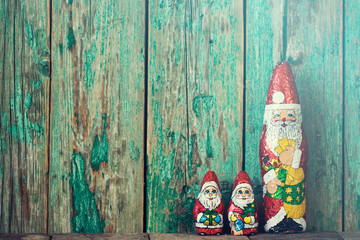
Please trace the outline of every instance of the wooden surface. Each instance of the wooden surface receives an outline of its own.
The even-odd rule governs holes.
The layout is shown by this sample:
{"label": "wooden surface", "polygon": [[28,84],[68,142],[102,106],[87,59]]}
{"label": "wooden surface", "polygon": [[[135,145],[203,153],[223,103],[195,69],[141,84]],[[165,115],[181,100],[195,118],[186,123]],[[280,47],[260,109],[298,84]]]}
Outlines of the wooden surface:
{"label": "wooden surface", "polygon": [[358,240],[360,237],[360,232],[338,232],[339,235],[345,240]]}
{"label": "wooden surface", "polygon": [[248,239],[255,240],[268,240],[272,239],[281,240],[290,240],[294,239],[299,240],[328,240],[333,239],[342,240],[342,238],[338,233],[334,232],[303,232],[305,233],[287,234],[260,234],[248,237],[250,238]]}
{"label": "wooden surface", "polygon": [[205,240],[203,239],[212,240],[224,240],[229,239],[229,240],[233,239],[242,240],[246,240],[249,238],[245,236],[221,235],[219,236],[202,236],[194,234],[168,234],[154,233],[150,233],[149,235],[149,239],[154,240],[166,240],[170,239],[175,240]]}
{"label": "wooden surface", "polygon": [[67,1],[53,0],[52,7],[52,58],[51,131],[50,196],[49,206],[52,210],[49,215],[49,233],[86,232],[143,232],[143,180],[144,76],[144,26],[145,6],[143,1],[120,2],[116,1]]}
{"label": "wooden surface", "polygon": [[360,18],[359,14],[360,7],[357,1],[346,0],[345,3],[344,41],[344,61],[344,109],[345,107],[344,116],[344,169],[344,201],[345,205],[344,220],[344,231],[360,231],[360,188],[358,184],[360,180],[360,174],[358,170],[359,165],[360,141],[360,71],[359,67],[360,49],[360,29],[359,31]]}
{"label": "wooden surface", "polygon": [[91,239],[102,240],[113,240],[117,239],[122,240],[145,240],[149,239],[148,234],[144,233],[130,234],[118,234],[114,233],[110,234],[111,233],[94,234],[88,233],[90,234],[79,234],[73,233],[75,234],[59,234],[53,235],[51,239],[54,240],[83,240],[87,239],[87,240]]}
{"label": "wooden surface", "polygon": [[51,238],[50,236],[42,234],[0,234],[0,240],[50,240]]}
{"label": "wooden surface", "polygon": [[289,1],[287,13],[287,59],[291,65],[299,93],[302,109],[304,130],[308,141],[308,165],[306,190],[307,202],[307,209],[306,213],[308,230],[331,231],[342,231],[342,225],[342,156],[342,136],[343,132],[342,117],[342,90],[343,78],[342,59],[343,55],[342,46],[342,1],[318,2],[311,4],[306,0],[297,2]]}
{"label": "wooden surface", "polygon": [[[261,217],[262,209],[262,190],[258,151],[268,84],[274,66],[278,60],[288,60],[293,70],[302,107],[304,128],[309,147],[309,160],[307,184],[307,226],[309,230],[326,231],[359,231],[360,202],[359,173],[360,92],[359,53],[359,3],[354,0],[337,1],[273,0],[257,1],[159,0],[144,1],[66,0],[47,0],[34,3],[29,0],[0,0],[0,93],[0,233],[36,233],[105,232],[193,232],[192,210],[198,193],[202,178],[207,170],[214,170],[219,177],[226,208],[229,200],[235,175],[244,167],[252,179]],[[260,216],[260,227],[264,223]]]}
{"label": "wooden surface", "polygon": [[0,27],[1,35],[0,39],[1,71],[0,77],[1,107],[0,113],[1,121],[0,146],[0,177],[1,185],[0,232],[15,233],[47,232],[47,202],[48,145],[49,87],[49,60],[49,6],[49,1],[43,1],[31,7],[30,1],[22,1],[1,1],[1,22]]}
{"label": "wooden surface", "polygon": [[218,175],[224,197],[229,200],[233,181],[242,164],[242,68],[243,44],[242,29],[243,25],[241,1],[231,3],[224,1],[209,2],[193,1],[178,1],[166,3],[162,1],[149,1],[149,53],[148,126],[147,155],[148,160],[147,183],[147,231],[152,232],[192,232],[193,217],[192,212],[202,179],[207,170],[214,170]]}

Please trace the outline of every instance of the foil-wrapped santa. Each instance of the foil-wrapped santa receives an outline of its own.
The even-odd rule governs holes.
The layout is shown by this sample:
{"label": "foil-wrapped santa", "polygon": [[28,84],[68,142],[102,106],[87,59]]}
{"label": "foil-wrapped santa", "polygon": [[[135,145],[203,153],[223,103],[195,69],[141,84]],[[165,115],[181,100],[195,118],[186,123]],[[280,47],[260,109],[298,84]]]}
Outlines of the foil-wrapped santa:
{"label": "foil-wrapped santa", "polygon": [[258,232],[258,221],[257,204],[254,195],[251,181],[246,171],[241,171],[237,176],[234,183],[233,190],[231,198],[228,209],[228,218],[230,225],[232,235],[252,235]]}
{"label": "foil-wrapped santa", "polygon": [[194,207],[193,212],[193,216],[195,221],[196,233],[200,235],[219,235],[223,233],[223,223],[224,205],[221,194],[218,179],[214,171],[208,171],[205,175],[202,182],[200,192],[197,200]]}
{"label": "foil-wrapped santa", "polygon": [[263,127],[259,148],[259,156],[263,185],[263,201],[265,217],[265,224],[264,228],[266,232],[280,233],[281,232],[298,232],[305,231],[306,227],[306,206],[305,189],[306,185],[305,181],[307,166],[307,145],[302,124],[302,119],[301,108],[297,91],[292,72],[288,63],[284,61],[277,63],[273,71],[270,81],[266,102]]}

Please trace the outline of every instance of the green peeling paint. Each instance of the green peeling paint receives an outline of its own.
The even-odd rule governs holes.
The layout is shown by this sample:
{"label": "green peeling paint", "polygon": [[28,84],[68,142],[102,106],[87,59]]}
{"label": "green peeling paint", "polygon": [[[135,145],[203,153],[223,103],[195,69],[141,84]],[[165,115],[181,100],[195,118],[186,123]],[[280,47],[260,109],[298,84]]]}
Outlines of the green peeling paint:
{"label": "green peeling paint", "polygon": [[196,117],[201,117],[202,113],[208,113],[213,106],[214,104],[214,97],[212,96],[202,95],[198,95],[200,96],[196,96],[193,101],[193,110],[195,113]]}
{"label": "green peeling paint", "polygon": [[92,64],[96,57],[97,48],[95,43],[94,42],[91,46],[91,48],[85,51],[84,54],[84,60],[83,71],[84,75],[83,80],[86,87],[91,87],[94,82],[95,72],[96,71],[92,71]]}
{"label": "green peeling paint", "polygon": [[68,30],[67,39],[67,49],[70,50],[72,49],[75,44],[75,38],[74,33],[72,28],[71,26]]}
{"label": "green peeling paint", "polygon": [[209,125],[207,132],[206,145],[206,149],[207,157],[211,158],[212,156],[213,158],[213,150],[211,144],[211,140],[210,127]]}
{"label": "green peeling paint", "polygon": [[105,226],[105,219],[100,220],[99,212],[96,206],[94,195],[94,193],[91,193],[85,179],[85,162],[81,154],[77,154],[74,151],[72,158],[70,177],[70,185],[72,189],[72,198],[73,216],[71,219],[72,232],[77,233],[83,232],[84,233],[102,233]]}
{"label": "green peeling paint", "polygon": [[100,170],[99,169],[100,163],[102,162],[106,162],[108,161],[109,143],[106,139],[107,116],[107,114],[106,113],[103,117],[104,123],[103,130],[103,134],[101,138],[101,142],[99,142],[99,138],[97,134],[94,140],[93,147],[91,151],[91,166],[94,171]]}
{"label": "green peeling paint", "polygon": [[61,42],[59,45],[59,51],[62,56],[63,54],[63,45]]}
{"label": "green peeling paint", "polygon": [[71,5],[73,2],[73,0],[68,0],[68,4]]}

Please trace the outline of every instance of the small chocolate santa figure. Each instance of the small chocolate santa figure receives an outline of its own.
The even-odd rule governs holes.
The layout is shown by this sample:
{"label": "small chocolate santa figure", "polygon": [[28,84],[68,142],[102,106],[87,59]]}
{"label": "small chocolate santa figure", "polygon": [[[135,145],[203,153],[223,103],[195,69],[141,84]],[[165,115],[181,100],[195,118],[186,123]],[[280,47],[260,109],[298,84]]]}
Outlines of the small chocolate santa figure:
{"label": "small chocolate santa figure", "polygon": [[296,87],[290,67],[287,62],[278,62],[274,69],[270,81],[266,103],[263,128],[259,148],[259,157],[263,182],[263,199],[265,218],[265,224],[264,228],[266,232],[296,232],[305,231],[306,227],[306,220],[305,210],[306,206],[305,189],[305,180],[307,165],[307,145],[302,125],[302,117],[300,104]]}
{"label": "small chocolate santa figure", "polygon": [[195,221],[196,233],[200,235],[219,235],[223,233],[223,220],[224,206],[219,186],[219,181],[214,171],[208,171],[204,177],[201,185],[201,189],[193,210],[193,216]]}
{"label": "small chocolate santa figure", "polygon": [[231,229],[231,235],[252,235],[258,232],[258,223],[257,204],[255,200],[251,181],[246,171],[241,171],[237,176],[234,183],[233,190],[230,202],[228,209],[228,217]]}

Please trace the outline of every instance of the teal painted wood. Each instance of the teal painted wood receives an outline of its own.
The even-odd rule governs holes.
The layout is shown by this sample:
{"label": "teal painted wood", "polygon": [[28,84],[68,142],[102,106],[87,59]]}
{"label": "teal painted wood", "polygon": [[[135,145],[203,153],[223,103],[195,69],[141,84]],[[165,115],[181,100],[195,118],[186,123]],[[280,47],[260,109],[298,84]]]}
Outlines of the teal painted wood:
{"label": "teal painted wood", "polygon": [[360,161],[360,134],[360,71],[359,67],[360,51],[360,32],[359,28],[360,22],[360,17],[359,15],[360,7],[357,1],[346,0],[344,12],[345,16],[344,29],[344,59],[345,63],[344,70],[344,106],[345,110],[344,119],[344,154],[345,160],[344,165],[345,173],[344,180],[345,196],[344,200],[345,208],[344,215],[345,219],[344,226],[344,230],[347,231],[356,232],[360,230],[360,224],[359,220],[360,214],[360,189],[358,185],[360,181],[360,175],[358,169]]}
{"label": "teal painted wood", "polygon": [[49,64],[49,5],[47,0],[33,6],[29,1],[23,1],[1,1],[1,44],[4,44],[1,48],[1,94],[2,98],[0,114],[1,118],[0,153],[1,162],[0,166],[1,196],[1,221],[0,232],[22,233],[47,232],[47,186],[48,158],[47,150],[48,145]]}
{"label": "teal painted wood", "polygon": [[291,64],[298,90],[302,108],[304,130],[308,141],[308,150],[309,154],[306,189],[307,199],[307,229],[319,231],[342,231],[342,179],[343,171],[342,156],[342,136],[343,132],[342,117],[342,96],[343,72],[342,65],[343,61],[342,38],[343,31],[342,26],[342,12],[343,8],[342,1],[330,1],[326,2],[318,1],[311,2],[307,1],[288,1],[287,20],[287,48],[286,52],[287,60]]}
{"label": "teal painted wood", "polygon": [[103,0],[91,1],[63,1],[53,0],[52,55],[52,87],[50,189],[49,205],[52,210],[49,214],[49,232],[54,233],[81,232],[143,232],[143,171],[144,75],[144,67],[145,5],[144,1],[107,1]]}
{"label": "teal painted wood", "polygon": [[230,198],[232,181],[242,166],[242,146],[243,44],[243,5],[241,1],[231,3],[227,1],[208,2],[204,1],[149,1],[149,83],[147,156],[148,160],[147,183],[147,231],[152,232],[193,232],[192,210],[198,193],[202,178],[207,170],[212,170],[217,173],[222,184],[224,198]]}
{"label": "teal painted wood", "polygon": [[263,121],[267,92],[272,71],[277,62],[284,59],[284,46],[283,29],[287,27],[284,21],[284,17],[286,20],[285,1],[266,1],[262,2],[246,1],[246,47],[245,92],[245,125],[244,129],[245,145],[245,162],[244,160],[245,169],[251,178],[256,199],[259,206],[259,216],[260,226],[264,225],[262,201],[262,182],[259,159],[259,144],[261,133],[263,129]]}

